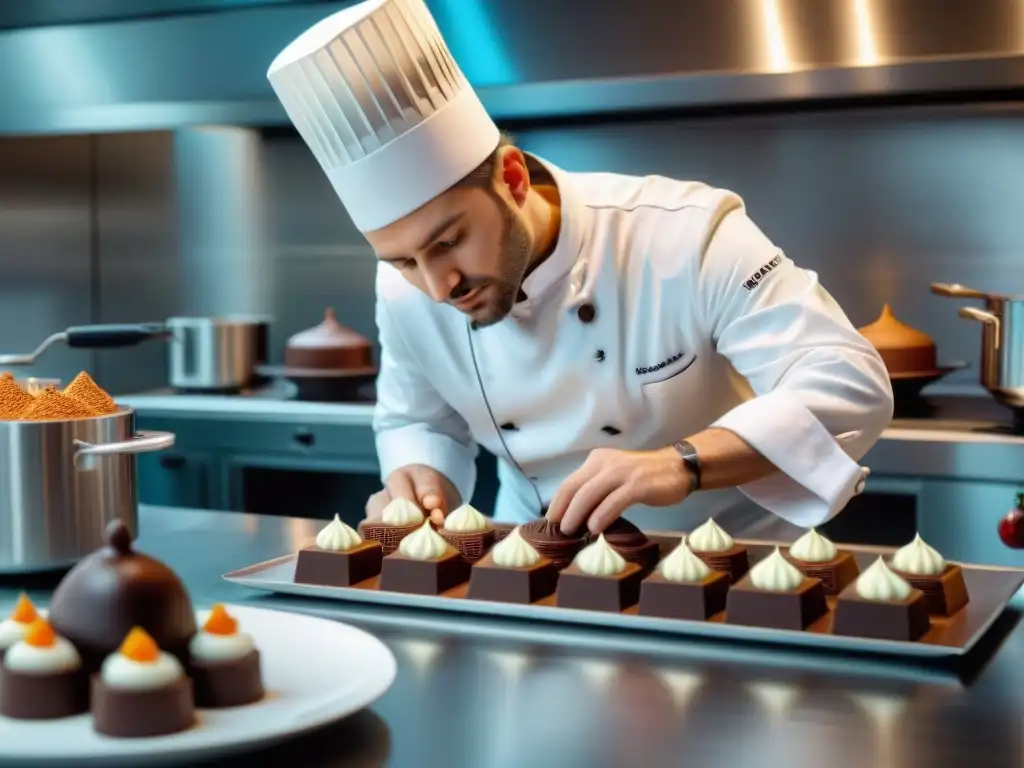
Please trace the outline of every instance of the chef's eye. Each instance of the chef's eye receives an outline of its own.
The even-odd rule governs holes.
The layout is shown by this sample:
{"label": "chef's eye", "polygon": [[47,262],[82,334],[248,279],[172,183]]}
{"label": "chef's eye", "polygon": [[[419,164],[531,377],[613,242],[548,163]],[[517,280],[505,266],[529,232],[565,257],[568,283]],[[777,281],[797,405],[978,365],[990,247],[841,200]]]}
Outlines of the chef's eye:
{"label": "chef's eye", "polygon": [[449,239],[441,241],[439,241],[434,245],[439,251],[447,251],[452,249],[459,245],[463,237],[462,232]]}

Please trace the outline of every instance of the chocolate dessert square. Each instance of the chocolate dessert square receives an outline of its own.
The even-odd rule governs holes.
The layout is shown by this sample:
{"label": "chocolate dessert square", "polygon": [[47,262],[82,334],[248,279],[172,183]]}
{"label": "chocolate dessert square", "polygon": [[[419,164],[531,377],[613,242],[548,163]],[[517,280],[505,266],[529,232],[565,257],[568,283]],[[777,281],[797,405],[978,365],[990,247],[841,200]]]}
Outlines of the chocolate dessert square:
{"label": "chocolate dessert square", "polygon": [[735,584],[746,575],[749,570],[749,560],[746,547],[737,543],[732,549],[724,552],[702,552],[695,549],[693,551],[707,566],[713,570],[724,572],[730,575],[731,582]]}
{"label": "chocolate dessert square", "polygon": [[614,612],[619,612],[636,604],[639,600],[641,583],[644,573],[637,564],[628,563],[626,569],[616,576],[604,577],[591,576],[580,571],[577,566],[571,565],[562,570],[559,575],[556,591],[556,603],[557,607]]}
{"label": "chocolate dessert square", "polygon": [[776,592],[755,588],[747,576],[734,584],[728,594],[726,610],[726,622],[730,624],[802,631],[827,612],[825,595],[821,582],[814,578],[806,578],[798,588],[792,591]]}
{"label": "chocolate dessert square", "polygon": [[410,559],[397,552],[384,558],[381,575],[380,586],[381,590],[424,595],[438,595],[467,581],[470,575],[470,564],[453,548],[449,548],[448,552],[439,559],[423,561]]}
{"label": "chocolate dessert square", "polygon": [[703,581],[694,583],[684,583],[668,581],[659,572],[655,572],[642,581],[639,604],[640,615],[664,618],[703,621],[724,610],[730,585],[729,574],[713,570]]}
{"label": "chocolate dessert square", "polygon": [[856,584],[851,584],[838,597],[834,613],[833,632],[837,635],[900,641],[916,641],[927,632],[930,626],[927,601],[923,592],[914,588],[905,600],[884,602],[863,599],[856,593]]}
{"label": "chocolate dessert square", "polygon": [[521,604],[531,604],[554,593],[558,578],[558,572],[549,559],[542,558],[533,566],[521,568],[513,568],[498,566],[493,563],[492,555],[489,553],[472,566],[469,585],[468,598],[472,599]]}
{"label": "chocolate dessert square", "polygon": [[859,576],[859,568],[856,561],[851,553],[843,551],[838,551],[834,560],[825,562],[811,563],[799,560],[790,556],[787,548],[783,553],[784,557],[807,577],[820,579],[826,595],[837,595]]}
{"label": "chocolate dessert square", "polygon": [[925,595],[929,613],[940,616],[948,617],[958,612],[969,602],[969,599],[961,565],[948,563],[942,573],[934,576],[909,574],[898,570],[891,566],[892,570]]}
{"label": "chocolate dessert square", "polygon": [[360,546],[345,552],[322,550],[314,544],[303,548],[298,552],[294,579],[296,583],[311,584],[334,587],[349,587],[376,576],[381,572],[383,556],[382,547],[379,542],[367,538]]}
{"label": "chocolate dessert square", "polygon": [[34,720],[56,719],[73,716],[87,711],[89,707],[89,679],[82,669],[67,670],[54,673],[48,672],[40,674],[11,670],[0,665],[0,714],[13,719]]}

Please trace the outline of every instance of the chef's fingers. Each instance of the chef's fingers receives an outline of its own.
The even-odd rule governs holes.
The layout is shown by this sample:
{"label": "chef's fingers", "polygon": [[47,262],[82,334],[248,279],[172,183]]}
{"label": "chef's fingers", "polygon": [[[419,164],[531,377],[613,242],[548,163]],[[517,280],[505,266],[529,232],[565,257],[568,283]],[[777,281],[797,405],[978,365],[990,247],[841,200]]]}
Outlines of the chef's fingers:
{"label": "chef's fingers", "polygon": [[376,521],[381,519],[383,511],[386,506],[391,500],[390,494],[385,488],[369,497],[365,507],[365,515],[367,520]]}
{"label": "chef's fingers", "polygon": [[417,467],[411,474],[412,483],[415,494],[413,498],[423,509],[431,514],[432,518],[435,511],[440,513],[442,522],[446,509],[446,502],[440,475],[436,470],[426,467]]}
{"label": "chef's fingers", "polygon": [[441,527],[444,523],[445,517],[445,513],[440,509],[435,509],[430,512],[430,520],[436,525]]}
{"label": "chef's fingers", "polygon": [[[545,516],[548,521],[555,523],[562,521],[572,499],[579,490],[593,474],[586,464],[578,470],[567,477],[558,488],[549,505]],[[567,530],[563,525],[563,531]]]}
{"label": "chef's fingers", "polygon": [[581,530],[587,523],[589,517],[609,495],[613,493],[619,485],[614,475],[610,472],[602,472],[597,474],[585,483],[574,495],[561,521],[561,529],[564,533],[569,534]]}
{"label": "chef's fingers", "polygon": [[414,503],[419,504],[419,500],[415,490],[412,474],[406,469],[398,469],[391,473],[387,478],[385,484],[388,491],[392,499],[403,498]]}
{"label": "chef's fingers", "polygon": [[636,494],[633,488],[628,485],[621,485],[609,494],[590,515],[587,520],[588,529],[595,536],[603,531],[623,514],[626,509],[636,501]]}

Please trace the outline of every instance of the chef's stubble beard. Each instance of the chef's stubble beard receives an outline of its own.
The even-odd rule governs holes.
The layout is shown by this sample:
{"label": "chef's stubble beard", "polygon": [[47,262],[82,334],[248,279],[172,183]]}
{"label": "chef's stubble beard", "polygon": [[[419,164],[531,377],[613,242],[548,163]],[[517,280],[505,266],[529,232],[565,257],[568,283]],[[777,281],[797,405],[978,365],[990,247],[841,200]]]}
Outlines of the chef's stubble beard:
{"label": "chef's stubble beard", "polygon": [[484,327],[498,323],[510,313],[517,299],[528,268],[532,249],[532,240],[528,228],[514,209],[506,201],[496,196],[503,215],[503,229],[499,247],[499,276],[494,279],[496,298],[484,317],[474,319],[474,324],[478,327]]}

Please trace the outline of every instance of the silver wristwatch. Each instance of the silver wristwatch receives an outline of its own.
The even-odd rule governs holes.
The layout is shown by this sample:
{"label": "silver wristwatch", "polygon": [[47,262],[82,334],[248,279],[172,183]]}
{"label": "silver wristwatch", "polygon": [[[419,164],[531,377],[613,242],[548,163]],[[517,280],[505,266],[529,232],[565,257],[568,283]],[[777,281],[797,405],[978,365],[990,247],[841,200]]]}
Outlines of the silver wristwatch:
{"label": "silver wristwatch", "polygon": [[691,491],[697,491],[700,487],[701,473],[700,460],[697,452],[694,446],[688,441],[684,440],[679,440],[672,445],[679,454],[691,477],[693,482]]}

